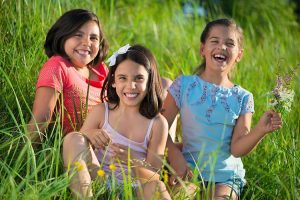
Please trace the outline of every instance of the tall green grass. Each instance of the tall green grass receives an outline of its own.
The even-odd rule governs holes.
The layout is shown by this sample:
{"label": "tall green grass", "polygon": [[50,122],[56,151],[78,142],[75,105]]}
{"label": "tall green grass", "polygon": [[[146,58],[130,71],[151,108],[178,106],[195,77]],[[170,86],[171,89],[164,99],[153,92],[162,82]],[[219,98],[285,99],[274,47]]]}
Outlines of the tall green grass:
{"label": "tall green grass", "polygon": [[[47,59],[43,51],[43,45],[47,31],[62,13],[73,8],[85,8],[93,11],[98,14],[111,47],[110,52],[114,51],[122,45],[140,43],[151,49],[156,56],[161,74],[173,79],[180,74],[191,74],[197,65],[201,62],[199,54],[199,38],[202,30],[207,20],[230,15],[243,27],[245,36],[245,54],[243,59],[236,67],[234,75],[234,82],[253,92],[255,100],[255,113],[253,123],[257,121],[259,117],[267,108],[267,93],[275,86],[276,74],[287,72],[290,66],[295,66],[300,63],[300,30],[293,12],[293,5],[284,0],[270,1],[261,1],[257,0],[247,1],[221,1],[220,5],[211,4],[206,6],[209,10],[208,17],[184,16],[182,11],[181,2],[156,0],[148,1],[131,0],[123,1],[104,0],[100,1],[74,0],[48,0],[44,1],[32,0],[25,0],[7,1],[0,1],[0,96],[1,100],[0,109],[0,195],[1,199],[71,199],[70,193],[67,188],[70,178],[64,173],[61,157],[61,149],[62,137],[58,119],[46,133],[47,137],[39,150],[35,152],[27,139],[24,127],[30,118],[35,89],[35,85],[40,68]],[[295,78],[295,97],[292,111],[284,117],[284,124],[283,129],[266,137],[254,151],[243,159],[246,170],[247,187],[243,193],[242,199],[300,199],[300,144],[299,127],[300,111],[298,107],[300,102],[299,89],[299,68]],[[97,185],[99,197],[111,199],[113,195],[107,194],[101,197],[105,192],[104,186]]]}

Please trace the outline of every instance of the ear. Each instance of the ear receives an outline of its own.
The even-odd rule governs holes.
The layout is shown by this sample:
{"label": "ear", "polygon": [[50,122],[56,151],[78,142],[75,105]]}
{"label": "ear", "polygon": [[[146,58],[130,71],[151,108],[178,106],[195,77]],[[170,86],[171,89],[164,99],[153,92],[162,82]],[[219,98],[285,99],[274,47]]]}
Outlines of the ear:
{"label": "ear", "polygon": [[116,88],[115,81],[113,84],[112,82],[112,87],[115,88]]}
{"label": "ear", "polygon": [[240,49],[238,53],[238,55],[235,61],[238,62],[242,59],[243,55],[244,49]]}
{"label": "ear", "polygon": [[201,57],[204,57],[204,50],[205,44],[201,43],[200,46],[200,53]]}

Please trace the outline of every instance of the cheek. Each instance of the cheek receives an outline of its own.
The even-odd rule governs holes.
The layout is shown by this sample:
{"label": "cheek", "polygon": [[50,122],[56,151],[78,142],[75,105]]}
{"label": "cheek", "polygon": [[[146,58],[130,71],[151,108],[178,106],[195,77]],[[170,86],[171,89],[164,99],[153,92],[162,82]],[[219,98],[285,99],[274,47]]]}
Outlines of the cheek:
{"label": "cheek", "polygon": [[[147,81],[144,85],[143,83],[143,87],[144,91],[149,92],[148,89],[148,83]],[[154,84],[153,87],[155,87]]]}

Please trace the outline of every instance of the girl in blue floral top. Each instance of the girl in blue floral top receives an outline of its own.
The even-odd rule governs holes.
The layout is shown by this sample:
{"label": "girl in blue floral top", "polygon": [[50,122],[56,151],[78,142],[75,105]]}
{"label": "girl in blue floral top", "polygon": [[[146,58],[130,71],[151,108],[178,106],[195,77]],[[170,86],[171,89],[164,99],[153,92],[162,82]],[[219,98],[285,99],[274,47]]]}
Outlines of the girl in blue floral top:
{"label": "girl in blue floral top", "polygon": [[[205,62],[200,66],[197,74],[190,76],[179,76],[169,89],[169,92],[164,104],[163,114],[167,119],[170,126],[179,111],[181,118],[181,122],[183,134],[183,140],[182,149],[169,138],[167,143],[168,151],[168,159],[172,168],[175,170],[177,177],[182,178],[193,174],[190,169],[191,167],[198,179],[204,186],[208,186],[210,198],[229,198],[238,199],[242,189],[245,184],[245,171],[240,157],[249,153],[259,142],[266,134],[280,128],[282,123],[280,114],[270,110],[264,113],[255,127],[256,128],[250,129],[252,116],[254,112],[253,94],[230,81],[230,72],[237,62],[239,62],[243,53],[243,37],[241,28],[233,21],[228,19],[218,19],[207,24],[201,36],[201,42],[200,53]],[[176,184],[175,175],[170,177],[170,184]]]}

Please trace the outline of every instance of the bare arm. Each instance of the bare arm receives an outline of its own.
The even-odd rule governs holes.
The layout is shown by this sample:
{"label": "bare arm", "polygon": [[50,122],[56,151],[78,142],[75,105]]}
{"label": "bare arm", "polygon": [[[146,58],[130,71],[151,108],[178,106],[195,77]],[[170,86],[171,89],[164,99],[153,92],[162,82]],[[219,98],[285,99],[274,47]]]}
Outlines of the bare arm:
{"label": "bare arm", "polygon": [[[168,123],[169,127],[171,126],[179,111],[175,101],[172,96],[168,93],[163,105],[162,114],[166,119]],[[167,144],[168,152],[168,159],[170,162],[174,159],[176,159],[176,156],[179,150],[175,144],[173,142],[170,136],[168,136]]]}
{"label": "bare arm", "polygon": [[167,138],[168,134],[168,126],[167,122],[163,116],[162,115],[158,115],[155,119],[152,130],[151,138],[148,146],[146,159],[146,163],[150,163],[150,168],[142,166],[136,167],[134,169],[135,174],[142,183],[151,180],[159,180],[159,173],[157,173],[162,167],[162,162],[166,145]]}
{"label": "bare arm", "polygon": [[80,132],[87,137],[90,142],[94,147],[103,149],[109,144],[110,140],[109,136],[108,135],[105,131],[99,128],[102,127],[104,121],[104,117],[105,109],[104,104],[99,104],[101,105],[94,106],[92,110],[87,116],[82,127],[81,126]]}
{"label": "bare arm", "polygon": [[256,126],[251,130],[250,130],[252,115],[252,113],[246,113],[246,114],[239,117],[235,126],[231,142],[231,152],[235,157],[239,157],[247,154],[252,151],[255,147],[267,133],[271,132],[280,128],[282,123],[281,119],[280,114],[273,111],[266,111],[262,116]]}
{"label": "bare arm", "polygon": [[[170,136],[169,135],[167,140],[168,156],[168,160],[171,166],[175,171],[176,175],[172,175],[170,178],[170,184],[172,185],[176,183],[175,179],[178,177],[182,178],[188,174],[190,174],[190,171],[184,158],[180,148],[175,144],[173,142]],[[179,110],[173,97],[168,93],[163,105],[163,110],[162,114],[167,120],[169,127],[173,122],[179,111]]]}
{"label": "bare arm", "polygon": [[29,138],[30,138],[32,142],[41,142],[41,138],[42,139],[39,135],[38,131],[39,131],[43,132],[47,127],[50,121],[55,107],[59,96],[59,94],[54,88],[48,87],[41,87],[36,90],[32,113],[33,114],[31,119],[29,122],[27,127],[29,132]]}

